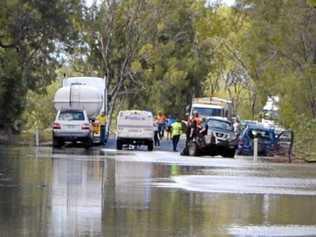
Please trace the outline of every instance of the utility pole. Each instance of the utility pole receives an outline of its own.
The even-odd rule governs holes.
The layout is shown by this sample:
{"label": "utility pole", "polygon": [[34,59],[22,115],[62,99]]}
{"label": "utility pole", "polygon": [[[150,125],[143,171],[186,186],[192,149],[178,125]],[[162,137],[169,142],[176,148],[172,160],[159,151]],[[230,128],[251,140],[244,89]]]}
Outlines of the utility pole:
{"label": "utility pole", "polygon": [[105,83],[104,90],[104,106],[103,110],[105,114],[106,118],[105,131],[105,138],[107,142],[109,131],[109,125],[108,108],[108,93],[107,82],[107,78],[108,77],[104,76],[104,85]]}
{"label": "utility pole", "polygon": [[107,79],[105,75],[104,78],[104,85],[105,83],[104,90],[104,106],[103,110],[106,116],[108,115],[108,104],[107,106],[108,101],[108,97],[107,84]]}

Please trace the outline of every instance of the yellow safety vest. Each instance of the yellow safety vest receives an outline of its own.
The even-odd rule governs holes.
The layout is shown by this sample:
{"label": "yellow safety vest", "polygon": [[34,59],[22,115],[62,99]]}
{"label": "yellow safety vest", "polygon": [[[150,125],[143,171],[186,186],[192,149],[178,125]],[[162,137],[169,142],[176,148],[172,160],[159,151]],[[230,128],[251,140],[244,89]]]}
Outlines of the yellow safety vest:
{"label": "yellow safety vest", "polygon": [[99,122],[101,126],[104,126],[106,123],[107,119],[105,115],[98,115],[96,118]]}
{"label": "yellow safety vest", "polygon": [[172,132],[172,137],[177,135],[181,135],[182,131],[182,124],[179,122],[175,122],[170,126],[172,126],[172,130],[171,134]]}

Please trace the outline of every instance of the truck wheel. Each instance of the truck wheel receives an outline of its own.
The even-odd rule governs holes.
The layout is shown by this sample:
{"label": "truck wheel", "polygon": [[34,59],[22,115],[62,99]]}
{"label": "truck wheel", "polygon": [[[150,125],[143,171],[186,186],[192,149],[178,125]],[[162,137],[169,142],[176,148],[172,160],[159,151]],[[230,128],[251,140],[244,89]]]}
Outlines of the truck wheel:
{"label": "truck wheel", "polygon": [[147,147],[148,149],[148,151],[153,151],[153,142],[150,142]]}
{"label": "truck wheel", "polygon": [[198,154],[198,147],[196,143],[194,142],[189,142],[188,147],[188,152],[189,156],[197,156]]}
{"label": "truck wheel", "polygon": [[117,150],[122,150],[123,145],[121,141],[117,140],[116,145]]}

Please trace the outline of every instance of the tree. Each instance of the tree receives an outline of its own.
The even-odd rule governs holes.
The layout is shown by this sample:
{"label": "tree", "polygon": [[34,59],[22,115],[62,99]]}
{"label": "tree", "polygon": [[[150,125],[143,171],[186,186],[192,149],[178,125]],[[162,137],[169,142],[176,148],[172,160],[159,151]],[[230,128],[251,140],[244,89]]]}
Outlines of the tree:
{"label": "tree", "polygon": [[28,89],[37,90],[46,86],[55,78],[55,69],[59,66],[58,58],[59,54],[62,50],[66,51],[71,48],[76,39],[75,23],[80,19],[81,11],[80,0],[71,0],[66,2],[59,0],[46,1],[36,0],[32,1],[20,0],[5,0],[0,3],[0,86],[0,122],[1,126],[10,130],[10,126],[20,117],[25,105],[25,99]]}
{"label": "tree", "polygon": [[87,16],[85,38],[88,46],[87,53],[87,63],[92,66],[92,71],[97,71],[98,76],[107,77],[107,87],[110,100],[108,109],[109,113],[109,118],[111,118],[116,104],[124,93],[129,93],[128,85],[131,83],[136,83],[134,76],[131,70],[131,64],[141,46],[141,34],[145,29],[142,20],[147,17],[145,9],[147,5],[145,0],[136,1],[132,0],[122,1],[108,0],[102,2],[100,8],[94,7]]}
{"label": "tree", "polygon": [[302,124],[314,125],[316,116],[316,80],[315,75],[316,43],[315,39],[316,35],[316,10],[311,1],[302,0],[294,1],[272,1],[244,0],[239,2],[239,10],[248,14],[251,25],[244,39],[249,50],[241,50],[248,53],[254,63],[259,59],[263,62],[258,79],[255,81],[255,85],[262,98],[268,95],[279,95],[281,98],[281,113],[280,121],[286,126],[293,128],[297,135],[297,140],[306,142],[296,144],[302,144],[304,150],[310,151],[311,147],[316,147],[307,141],[315,141],[315,136],[311,133],[307,132]]}

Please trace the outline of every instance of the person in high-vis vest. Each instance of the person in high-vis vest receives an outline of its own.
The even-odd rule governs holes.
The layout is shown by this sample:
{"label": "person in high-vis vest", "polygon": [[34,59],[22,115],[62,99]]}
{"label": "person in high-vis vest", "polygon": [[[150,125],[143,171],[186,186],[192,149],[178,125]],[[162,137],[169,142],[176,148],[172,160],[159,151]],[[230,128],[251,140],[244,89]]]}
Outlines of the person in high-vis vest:
{"label": "person in high-vis vest", "polygon": [[105,145],[105,128],[107,120],[106,116],[104,112],[103,112],[96,117],[96,118],[99,122],[100,126],[100,143],[103,145]]}
{"label": "person in high-vis vest", "polygon": [[180,120],[178,119],[177,118],[176,122],[174,122],[171,126],[171,134],[173,146],[173,151],[177,152],[177,147],[180,137],[182,133],[182,124]]}

